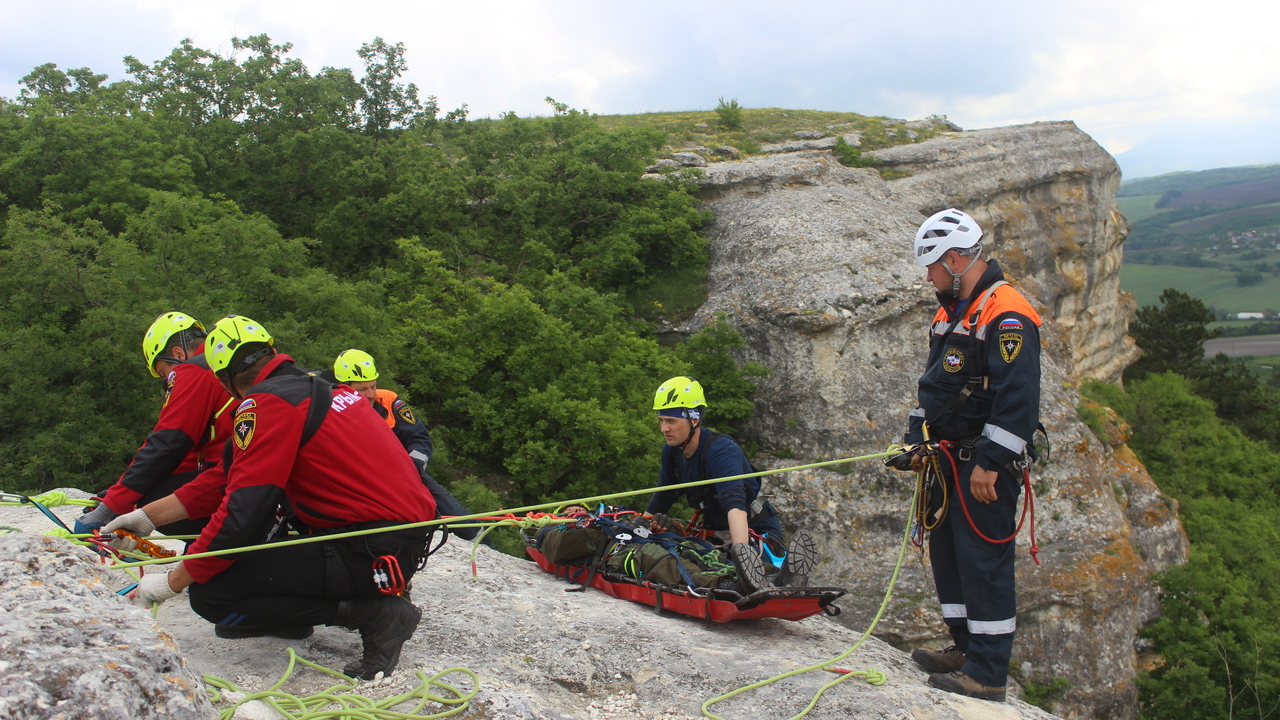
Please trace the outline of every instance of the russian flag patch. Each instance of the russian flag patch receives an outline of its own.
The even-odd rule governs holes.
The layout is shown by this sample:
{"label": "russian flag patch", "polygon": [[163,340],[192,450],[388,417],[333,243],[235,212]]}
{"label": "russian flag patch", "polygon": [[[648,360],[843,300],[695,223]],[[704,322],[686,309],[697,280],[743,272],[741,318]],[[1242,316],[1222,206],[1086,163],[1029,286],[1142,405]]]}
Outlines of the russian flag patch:
{"label": "russian flag patch", "polygon": [[1015,330],[1024,329],[1022,324],[1017,318],[1008,318],[1001,321],[999,327],[1000,330]]}

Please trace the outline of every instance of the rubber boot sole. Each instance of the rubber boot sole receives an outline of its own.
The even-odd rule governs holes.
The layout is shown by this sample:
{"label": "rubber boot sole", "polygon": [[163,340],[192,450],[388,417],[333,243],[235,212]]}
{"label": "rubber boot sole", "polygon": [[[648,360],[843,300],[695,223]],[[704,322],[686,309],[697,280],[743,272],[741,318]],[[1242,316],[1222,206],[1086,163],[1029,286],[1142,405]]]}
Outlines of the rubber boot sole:
{"label": "rubber boot sole", "polygon": [[995,702],[1003,702],[1006,698],[1006,688],[985,686],[962,672],[957,671],[949,673],[936,673],[929,675],[928,684],[933,687],[955,694]]}
{"label": "rubber boot sole", "polygon": [[773,580],[775,586],[805,587],[808,583],[811,573],[816,569],[818,562],[818,551],[816,541],[807,531],[799,530],[794,535],[788,546],[787,554],[780,570]]}

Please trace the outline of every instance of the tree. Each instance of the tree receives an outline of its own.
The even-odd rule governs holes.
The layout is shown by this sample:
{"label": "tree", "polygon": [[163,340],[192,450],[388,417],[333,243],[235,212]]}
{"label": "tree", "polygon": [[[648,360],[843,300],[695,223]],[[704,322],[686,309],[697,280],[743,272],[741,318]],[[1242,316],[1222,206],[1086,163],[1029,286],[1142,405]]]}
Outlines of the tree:
{"label": "tree", "polygon": [[1140,379],[1148,374],[1170,370],[1184,374],[1204,356],[1203,343],[1219,334],[1217,330],[1209,331],[1206,326],[1215,319],[1213,314],[1200,300],[1174,288],[1166,288],[1159,297],[1163,307],[1145,306],[1138,311],[1130,328],[1130,333],[1143,353],[1142,357],[1125,371],[1125,381]]}

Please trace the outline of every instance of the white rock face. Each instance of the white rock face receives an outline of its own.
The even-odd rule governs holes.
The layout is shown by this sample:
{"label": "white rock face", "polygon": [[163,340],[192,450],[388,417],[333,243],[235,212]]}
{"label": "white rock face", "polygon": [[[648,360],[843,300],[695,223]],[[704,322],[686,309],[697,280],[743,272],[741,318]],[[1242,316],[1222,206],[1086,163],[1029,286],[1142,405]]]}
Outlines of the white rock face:
{"label": "white rock face", "polygon": [[25,534],[0,535],[0,717],[8,719],[115,720],[216,718],[205,692],[201,674],[185,662],[172,635],[162,629],[145,610],[126,603],[113,593],[125,584],[124,574],[109,572],[96,563],[97,556],[62,540]]}
{"label": "white rock face", "polygon": [[[985,230],[984,246],[1044,315],[1042,417],[1054,445],[1053,461],[1034,472],[1041,568],[1028,563],[1026,529],[1019,541],[1019,639],[1014,651],[1038,682],[1065,676],[1074,686],[1058,707],[1075,717],[1136,718],[1135,635],[1157,609],[1151,574],[1186,558],[1187,542],[1173,508],[1161,501],[1157,486],[1123,445],[1113,451],[1077,421],[1077,383],[1083,376],[1114,380],[1137,353],[1125,330],[1135,304],[1117,285],[1125,225],[1114,204],[1119,175],[1114,159],[1071,123],[1040,124],[959,133],[873,153],[890,169],[910,170],[912,176],[885,182],[876,170],[844,168],[827,152],[807,151],[723,163],[707,168],[702,197],[713,214],[708,301],[681,330],[692,332],[723,312],[747,341],[740,359],[760,362],[773,370],[759,385],[756,413],[744,437],[786,459],[762,463],[774,467],[872,453],[901,438],[927,351],[927,327],[937,303],[911,255],[915,229],[929,214],[953,205],[973,214]],[[766,482],[787,525],[807,527],[821,538],[825,557],[817,581],[851,588],[855,611],[844,617],[854,627],[864,624],[874,611],[904,530],[913,479],[865,462],[840,473],[820,470],[781,475]],[[926,557],[908,569],[882,637],[901,647],[946,645]]]}

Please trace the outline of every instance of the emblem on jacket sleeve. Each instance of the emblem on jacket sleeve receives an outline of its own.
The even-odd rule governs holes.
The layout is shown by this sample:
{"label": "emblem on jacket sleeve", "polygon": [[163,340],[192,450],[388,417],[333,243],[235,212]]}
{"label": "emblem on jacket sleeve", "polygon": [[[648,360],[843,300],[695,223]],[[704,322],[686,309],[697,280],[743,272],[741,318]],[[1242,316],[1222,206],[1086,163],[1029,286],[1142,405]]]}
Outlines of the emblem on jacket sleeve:
{"label": "emblem on jacket sleeve", "polygon": [[245,450],[250,443],[254,434],[256,422],[256,413],[250,412],[243,412],[236,417],[233,430],[234,438],[236,446],[241,450]]}
{"label": "emblem on jacket sleeve", "polygon": [[959,348],[948,348],[944,354],[942,362],[944,369],[948,372],[955,373],[962,369],[964,365],[964,354]]}
{"label": "emblem on jacket sleeve", "polygon": [[411,425],[416,423],[415,417],[408,405],[402,402],[397,402],[397,413],[405,422]]}
{"label": "emblem on jacket sleeve", "polygon": [[1000,354],[1006,363],[1011,363],[1018,356],[1023,344],[1023,336],[1019,333],[1002,333],[999,337]]}

